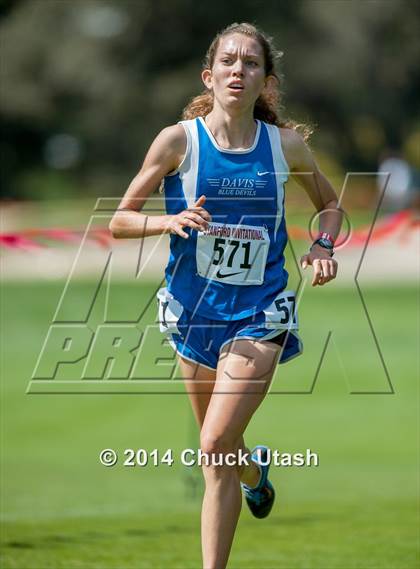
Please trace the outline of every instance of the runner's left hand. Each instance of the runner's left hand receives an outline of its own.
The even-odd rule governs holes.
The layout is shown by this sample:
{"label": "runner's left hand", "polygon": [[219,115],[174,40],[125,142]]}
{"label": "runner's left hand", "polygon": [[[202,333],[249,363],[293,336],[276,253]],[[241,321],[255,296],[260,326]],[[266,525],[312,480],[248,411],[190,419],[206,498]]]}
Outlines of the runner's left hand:
{"label": "runner's left hand", "polygon": [[313,269],[313,273],[312,286],[320,285],[321,286],[336,278],[338,265],[336,260],[334,260],[324,248],[315,245],[307,254],[302,256],[300,262],[302,269],[306,269],[307,265],[312,265]]}

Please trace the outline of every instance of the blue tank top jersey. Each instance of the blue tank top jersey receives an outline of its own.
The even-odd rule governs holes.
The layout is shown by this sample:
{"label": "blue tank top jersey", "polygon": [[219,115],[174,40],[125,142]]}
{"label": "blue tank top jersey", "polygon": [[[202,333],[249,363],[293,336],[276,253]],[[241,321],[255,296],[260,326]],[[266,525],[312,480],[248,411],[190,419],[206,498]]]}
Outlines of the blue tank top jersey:
{"label": "blue tank top jersey", "polygon": [[187,134],[186,154],[178,170],[166,176],[164,180],[166,210],[168,214],[176,214],[193,205],[201,195],[207,196],[203,206],[213,217],[206,232],[184,227],[189,239],[170,234],[170,257],[165,272],[168,291],[187,309],[208,318],[219,320],[239,320],[257,313],[269,306],[287,283],[288,274],[284,267],[284,251],[287,241],[284,213],[284,185],[288,178],[289,170],[282,151],[279,127],[258,121],[254,143],[250,148],[242,150],[223,149],[217,143],[202,117],[181,122]]}

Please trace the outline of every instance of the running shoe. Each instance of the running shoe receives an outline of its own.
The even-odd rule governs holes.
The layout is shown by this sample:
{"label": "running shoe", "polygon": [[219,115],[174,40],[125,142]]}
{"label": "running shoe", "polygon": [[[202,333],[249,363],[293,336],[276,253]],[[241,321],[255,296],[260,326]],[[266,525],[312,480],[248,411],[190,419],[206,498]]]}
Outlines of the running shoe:
{"label": "running shoe", "polygon": [[259,467],[261,474],[260,480],[257,486],[252,488],[241,482],[241,486],[244,492],[248,506],[252,514],[257,518],[261,519],[268,516],[272,508],[275,497],[275,492],[273,486],[267,478],[270,465],[267,461],[268,452],[269,448],[263,445],[258,445],[252,450],[251,458]]}

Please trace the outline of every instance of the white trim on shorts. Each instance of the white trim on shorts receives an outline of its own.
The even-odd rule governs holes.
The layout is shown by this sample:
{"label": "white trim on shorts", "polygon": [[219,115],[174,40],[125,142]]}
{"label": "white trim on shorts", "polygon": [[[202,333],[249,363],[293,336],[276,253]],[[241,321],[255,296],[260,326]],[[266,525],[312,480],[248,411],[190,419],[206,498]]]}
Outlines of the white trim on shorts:
{"label": "white trim on shorts", "polygon": [[282,361],[279,360],[279,364],[283,364],[288,362],[297,357],[303,353],[303,344],[299,335],[290,330],[284,330],[280,331],[277,329],[262,337],[248,336],[236,336],[233,338],[226,341],[220,346],[220,352],[224,346],[230,342],[236,340],[245,339],[249,339],[259,341],[263,341],[272,339],[279,335],[283,332],[288,332],[294,336],[298,341],[298,345],[299,349],[296,353]]}
{"label": "white trim on shorts", "polygon": [[213,371],[217,371],[217,368],[213,368],[207,365],[192,359],[191,357],[186,356],[178,350],[175,343],[171,337],[170,339],[168,335],[168,341],[176,353],[183,358],[193,363],[195,363]]}

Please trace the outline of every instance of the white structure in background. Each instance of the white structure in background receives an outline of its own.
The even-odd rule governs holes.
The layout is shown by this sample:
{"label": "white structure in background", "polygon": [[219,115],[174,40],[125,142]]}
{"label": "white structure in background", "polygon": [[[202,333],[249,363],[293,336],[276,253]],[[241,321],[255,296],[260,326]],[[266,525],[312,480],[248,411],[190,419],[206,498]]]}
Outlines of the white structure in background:
{"label": "white structure in background", "polygon": [[404,160],[397,157],[388,157],[381,162],[378,169],[379,174],[378,179],[378,190],[382,193],[385,183],[386,187],[383,204],[386,209],[395,210],[400,210],[406,208],[410,202],[412,171],[410,165]]}

